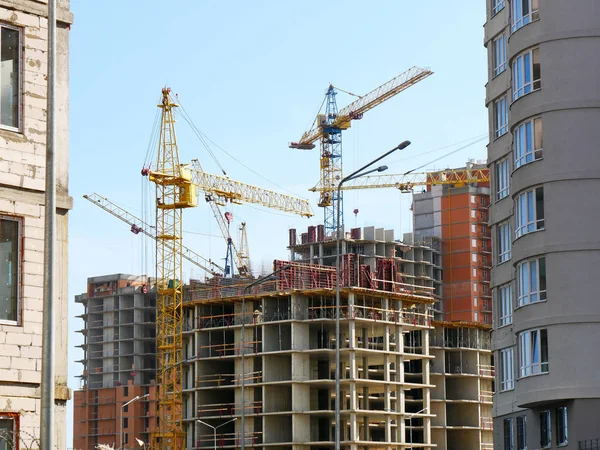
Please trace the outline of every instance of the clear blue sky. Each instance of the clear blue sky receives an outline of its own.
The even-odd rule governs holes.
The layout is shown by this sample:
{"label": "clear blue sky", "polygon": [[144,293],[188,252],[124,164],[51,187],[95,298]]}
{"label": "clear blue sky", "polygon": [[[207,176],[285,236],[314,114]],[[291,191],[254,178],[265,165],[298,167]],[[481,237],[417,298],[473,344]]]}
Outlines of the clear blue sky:
{"label": "clear blue sky", "polygon": [[[98,192],[138,215],[142,213],[142,168],[162,86],[171,86],[200,130],[262,178],[214,147],[216,156],[232,178],[278,191],[286,190],[311,200],[316,216],[309,220],[246,206],[229,207],[237,220],[247,220],[251,257],[255,267],[269,269],[271,260],[287,258],[288,227],[302,228],[323,222],[316,195],[306,191],[318,182],[318,151],[305,152],[288,149],[288,142],[299,139],[314,117],[329,83],[362,95],[414,65],[433,69],[434,75],[371,111],[344,134],[344,166],[346,174],[408,138],[412,145],[386,162],[390,173],[401,173],[429,162],[456,148],[458,144],[433,153],[424,154],[487,133],[487,115],[485,107],[486,55],[483,45],[484,1],[443,2],[430,0],[416,2],[388,1],[214,1],[186,0],[160,1],[70,0],[75,19],[71,32],[70,79],[70,191],[75,203],[70,216],[69,294],[70,298],[70,386],[77,390],[82,353],[73,346],[80,344],[80,306],[74,303],[74,295],[85,292],[87,277],[115,273],[138,273],[145,267],[142,251],[145,246],[124,224],[81,198],[83,194]],[[376,225],[404,232],[411,230],[410,198],[390,189],[347,194],[345,198],[346,226]],[[225,248],[223,240],[203,235],[218,235],[218,228],[206,204],[184,213],[185,245],[212,259],[224,258]],[[181,161],[199,158],[208,172],[218,173],[217,166],[183,121],[178,124]],[[459,167],[469,158],[484,159],[485,140],[432,164],[428,168]],[[340,93],[337,105],[344,106],[354,99]],[[68,442],[72,443],[72,414],[68,414]],[[185,265],[186,276],[200,276],[200,272]],[[360,211],[356,219],[351,212],[357,207]]]}

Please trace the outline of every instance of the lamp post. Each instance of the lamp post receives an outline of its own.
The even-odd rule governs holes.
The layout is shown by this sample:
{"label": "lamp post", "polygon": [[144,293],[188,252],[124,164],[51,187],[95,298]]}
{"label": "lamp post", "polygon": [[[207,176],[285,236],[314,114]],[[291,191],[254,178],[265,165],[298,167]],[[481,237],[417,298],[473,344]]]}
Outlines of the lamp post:
{"label": "lamp post", "polygon": [[340,390],[340,274],[340,236],[342,232],[342,228],[340,224],[341,216],[341,205],[340,198],[341,188],[344,183],[353,179],[367,175],[374,172],[383,172],[389,168],[386,166],[382,166],[363,172],[366,169],[397,150],[401,150],[410,145],[410,141],[405,141],[347,176],[340,181],[337,188],[336,209],[336,305],[335,309],[336,319],[335,327],[336,325],[335,372],[335,450],[340,450],[340,411],[341,407]]}
{"label": "lamp post", "polygon": [[140,396],[138,395],[131,400],[121,405],[120,414],[120,444],[121,450],[124,449],[123,436],[124,438],[123,429],[123,411],[125,407],[134,402],[141,399],[145,398],[149,396],[149,394],[144,394],[146,395]]}
{"label": "lamp post", "polygon": [[197,423],[198,422],[204,425],[213,429],[214,437],[214,450],[218,449],[217,448],[216,433],[217,429],[221,427],[237,420],[237,418],[234,418],[224,423],[217,426],[216,427],[205,422],[201,420],[197,419]]}
{"label": "lamp post", "polygon": [[424,408],[419,411],[411,414],[409,414],[409,418],[410,438],[410,449],[414,448],[413,447],[413,443],[412,424],[412,418],[413,416],[421,413],[427,410],[427,408]]}
{"label": "lamp post", "polygon": [[276,270],[270,274],[249,284],[250,285],[245,286],[242,292],[242,320],[241,353],[241,397],[242,395],[241,404],[242,404],[241,421],[242,435],[241,450],[245,450],[245,300],[246,292],[252,287],[263,283],[270,280],[273,276],[282,271],[287,269],[292,266],[288,264]]}

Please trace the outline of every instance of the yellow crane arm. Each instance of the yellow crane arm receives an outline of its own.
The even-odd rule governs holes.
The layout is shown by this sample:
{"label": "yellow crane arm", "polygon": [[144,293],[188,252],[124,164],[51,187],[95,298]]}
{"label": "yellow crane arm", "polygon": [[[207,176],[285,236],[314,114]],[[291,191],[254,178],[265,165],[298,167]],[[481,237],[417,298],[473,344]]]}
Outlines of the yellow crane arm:
{"label": "yellow crane arm", "polygon": [[[439,185],[450,185],[461,186],[471,183],[490,183],[489,169],[476,169],[472,170],[458,169],[454,170],[450,169],[441,171],[425,173],[393,174],[377,175],[361,177],[353,179],[342,185],[342,190],[370,189],[377,188],[397,188],[403,191],[411,191],[414,186]],[[321,192],[327,190],[319,186],[315,186],[309,190],[315,192]]]}
{"label": "yellow crane arm", "polygon": [[306,217],[310,217],[314,215],[308,201],[291,196],[264,189],[233,180],[227,177],[217,175],[209,174],[203,171],[197,160],[192,160],[191,167],[192,183],[196,185],[206,193],[211,194],[222,200],[237,203],[247,202]]}
{"label": "yellow crane arm", "polygon": [[[337,117],[330,126],[342,129],[346,129],[350,127],[351,120],[362,118],[363,114],[378,105],[434,73],[430,69],[424,68],[413,67],[376,88],[340,110],[337,115]],[[304,133],[299,142],[290,144],[290,148],[309,149],[314,148],[314,144],[323,134],[323,130],[319,120],[316,119],[312,129]]]}
{"label": "yellow crane arm", "polygon": [[[131,226],[131,231],[137,234],[141,232],[152,239],[156,240],[156,228],[150,225],[113,203],[108,199],[97,194],[92,194],[82,196],[87,200]],[[213,266],[224,273],[224,269],[210,260],[203,257],[187,247],[182,246],[182,257],[189,261],[210,274],[215,275],[220,274],[209,267]]]}

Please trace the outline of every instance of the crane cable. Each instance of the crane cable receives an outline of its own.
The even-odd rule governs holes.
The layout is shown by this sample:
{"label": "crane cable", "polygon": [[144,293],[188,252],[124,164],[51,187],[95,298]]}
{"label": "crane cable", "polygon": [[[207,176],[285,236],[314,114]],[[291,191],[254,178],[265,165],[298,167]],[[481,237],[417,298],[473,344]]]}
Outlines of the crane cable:
{"label": "crane cable", "polygon": [[238,159],[216,143],[196,127],[180,101],[178,100],[179,105],[185,121],[189,124],[198,138],[202,143],[213,159],[219,167],[224,175],[227,176],[227,174],[223,167],[219,162],[214,153],[210,149],[206,141],[210,142],[212,144],[236,162],[248,170],[264,180],[280,189],[285,191],[293,195],[304,198],[296,193],[291,191],[269,179],[253,169]]}
{"label": "crane cable", "polygon": [[475,140],[471,142],[445,154],[435,159],[417,167],[410,170],[404,173],[403,175],[407,175],[413,172],[431,164],[467,148],[483,140],[487,137],[487,133],[486,135]]}

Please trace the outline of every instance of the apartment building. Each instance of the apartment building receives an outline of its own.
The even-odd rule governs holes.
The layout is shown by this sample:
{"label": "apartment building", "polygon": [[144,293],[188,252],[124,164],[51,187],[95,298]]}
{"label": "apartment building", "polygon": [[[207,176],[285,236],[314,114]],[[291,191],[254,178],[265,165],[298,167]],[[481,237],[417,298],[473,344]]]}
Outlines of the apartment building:
{"label": "apartment building", "polygon": [[486,103],[489,113],[489,135],[488,158],[493,184],[489,223],[493,239],[492,287],[495,313],[493,347],[498,365],[494,406],[494,440],[496,449],[562,448],[567,449],[598,448],[600,396],[597,349],[600,338],[600,304],[597,300],[597,281],[594,269],[600,262],[600,243],[596,225],[600,217],[600,159],[597,150],[600,139],[600,87],[598,75],[600,56],[600,13],[597,0],[486,0],[487,14],[484,43],[488,52],[488,82],[486,86]]}
{"label": "apartment building", "polygon": [[[47,1],[0,1],[0,434],[4,443],[31,446],[39,439],[43,292],[44,212],[47,80]],[[57,15],[57,131],[56,168],[57,183],[56,292],[55,412],[56,428],[55,442],[58,448],[66,448],[66,403],[70,396],[67,386],[68,343],[67,248],[68,239],[67,218],[73,203],[68,191],[68,87],[69,30],[72,19],[68,0],[59,0]]]}
{"label": "apartment building", "polygon": [[[148,444],[156,423],[156,387],[155,383],[156,359],[156,295],[153,279],[125,274],[115,274],[87,278],[87,292],[75,297],[75,301],[83,306],[84,312],[78,317],[84,321],[84,328],[79,331],[83,336],[83,343],[79,346],[83,351],[83,359],[79,361],[83,366],[80,389],[74,395],[73,448],[78,449],[94,449],[99,444],[117,446],[121,448],[137,447],[136,438]],[[118,437],[122,427],[123,437]]]}
{"label": "apartment building", "polygon": [[[491,251],[491,235],[487,224],[490,199],[489,182],[484,181],[465,185],[457,180],[457,184],[428,185],[424,192],[413,194],[413,227],[416,240],[432,237],[438,238],[442,245],[443,290],[438,308],[440,321],[459,321],[483,324],[492,326],[492,300],[490,287]],[[452,177],[459,178],[470,176],[474,173],[483,173],[489,178],[489,172],[484,163],[469,162],[465,167],[451,170],[431,173],[437,178],[443,177],[451,181]]]}

